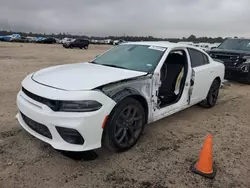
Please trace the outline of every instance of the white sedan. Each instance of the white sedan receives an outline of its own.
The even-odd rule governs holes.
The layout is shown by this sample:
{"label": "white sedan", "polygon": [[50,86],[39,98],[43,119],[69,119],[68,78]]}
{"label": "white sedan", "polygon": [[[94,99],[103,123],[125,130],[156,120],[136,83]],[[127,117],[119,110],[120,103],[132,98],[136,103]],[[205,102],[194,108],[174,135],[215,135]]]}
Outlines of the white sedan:
{"label": "white sedan", "polygon": [[145,125],[180,111],[196,104],[209,108],[216,104],[220,88],[224,78],[224,64],[215,61],[205,52],[197,48],[188,45],[165,42],[130,42],[112,48],[94,59],[90,62],[56,66],[44,69],[28,75],[22,82],[22,88],[17,97],[17,104],[19,111],[16,117],[23,128],[32,135],[43,141],[48,143],[53,147],[60,150],[75,151],[83,151],[96,149],[105,146],[115,151],[124,151],[134,146],[139,139]]}

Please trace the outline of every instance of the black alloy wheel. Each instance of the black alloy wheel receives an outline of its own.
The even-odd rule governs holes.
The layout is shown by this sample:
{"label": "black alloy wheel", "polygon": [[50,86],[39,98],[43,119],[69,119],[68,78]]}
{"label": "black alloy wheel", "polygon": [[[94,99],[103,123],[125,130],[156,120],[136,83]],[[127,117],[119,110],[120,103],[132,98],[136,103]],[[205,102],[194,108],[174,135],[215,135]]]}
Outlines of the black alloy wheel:
{"label": "black alloy wheel", "polygon": [[128,150],[129,149],[135,145],[139,139],[144,129],[145,121],[145,113],[143,108],[141,104],[136,100],[132,98],[126,98],[117,105],[114,110],[112,114],[105,127],[104,133],[105,141],[105,146],[107,146],[111,149],[119,152]]}
{"label": "black alloy wheel", "polygon": [[122,111],[121,111],[116,120],[115,125],[114,133],[116,142],[120,145],[124,147],[128,147],[130,145],[137,139],[140,134],[142,127],[142,116],[139,112],[139,110],[137,106],[128,106]]}
{"label": "black alloy wheel", "polygon": [[205,100],[203,100],[200,104],[200,106],[207,108],[211,108],[211,107],[215,106],[216,103],[219,95],[220,86],[220,82],[219,81],[215,79],[212,84],[209,91],[207,96]]}

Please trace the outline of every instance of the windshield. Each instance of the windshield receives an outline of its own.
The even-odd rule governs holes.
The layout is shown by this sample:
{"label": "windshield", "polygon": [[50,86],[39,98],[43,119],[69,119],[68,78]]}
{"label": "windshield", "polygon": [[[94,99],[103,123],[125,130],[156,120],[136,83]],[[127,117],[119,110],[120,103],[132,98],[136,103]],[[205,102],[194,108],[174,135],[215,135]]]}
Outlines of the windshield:
{"label": "windshield", "polygon": [[120,45],[111,49],[104,54],[96,58],[93,63],[108,66],[127,69],[132,70],[144,72],[153,72],[164,53],[166,49],[166,48],[159,47],[146,45],[138,45],[130,44],[132,45],[126,44],[128,45]]}
{"label": "windshield", "polygon": [[224,41],[218,48],[219,49],[235,50],[248,51],[250,51],[250,39],[228,39]]}

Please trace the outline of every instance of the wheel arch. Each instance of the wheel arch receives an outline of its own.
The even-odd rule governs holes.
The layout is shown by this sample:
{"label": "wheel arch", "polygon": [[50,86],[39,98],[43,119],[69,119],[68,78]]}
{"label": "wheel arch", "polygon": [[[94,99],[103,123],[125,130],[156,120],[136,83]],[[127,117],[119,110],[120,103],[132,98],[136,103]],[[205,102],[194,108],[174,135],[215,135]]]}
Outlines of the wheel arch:
{"label": "wheel arch", "polygon": [[220,76],[218,76],[214,78],[211,83],[208,89],[206,96],[207,96],[212,85],[215,79],[216,80],[219,82],[219,83],[221,87],[221,84],[222,82]]}
{"label": "wheel arch", "polygon": [[145,115],[145,121],[146,125],[148,121],[148,117],[149,111],[148,104],[146,98],[141,95],[138,91],[131,88],[122,88],[124,89],[115,92],[111,94],[109,93],[108,95],[107,93],[105,94],[116,102],[116,104],[111,110],[103,128],[103,131],[101,140],[102,146],[106,147],[109,149],[113,150],[113,148],[109,146],[110,141],[108,138],[108,128],[107,123],[108,125],[110,121],[113,113],[114,113],[117,106],[120,103],[124,100],[128,98],[132,98],[140,103],[144,109]]}
{"label": "wheel arch", "polygon": [[220,77],[218,76],[213,80],[217,80],[220,84],[220,86],[222,82]]}
{"label": "wheel arch", "polygon": [[109,95],[110,98],[114,100],[117,104],[114,107],[111,112],[112,113],[118,103],[119,103],[126,98],[130,97],[136,100],[141,104],[144,109],[145,115],[145,121],[147,124],[148,120],[149,110],[148,103],[145,97],[141,95],[138,91],[131,88],[125,88],[127,89],[123,89],[111,95]]}

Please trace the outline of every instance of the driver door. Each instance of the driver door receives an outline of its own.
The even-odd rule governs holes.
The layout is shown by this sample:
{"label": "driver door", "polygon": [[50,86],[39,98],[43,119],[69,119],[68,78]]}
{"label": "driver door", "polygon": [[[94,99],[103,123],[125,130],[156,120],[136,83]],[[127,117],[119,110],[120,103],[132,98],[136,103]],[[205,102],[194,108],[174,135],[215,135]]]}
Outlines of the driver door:
{"label": "driver door", "polygon": [[185,48],[175,48],[177,49],[173,49],[166,54],[168,55],[164,58],[162,63],[159,63],[159,67],[157,67],[155,76],[154,77],[154,90],[156,91],[156,95],[154,99],[154,101],[159,101],[159,97],[158,95],[159,89],[162,83],[161,83],[160,79],[161,69],[163,66],[169,54],[173,53],[171,52],[181,51],[185,53],[186,61],[185,70],[186,68],[186,78],[184,81],[184,87],[181,95],[178,101],[174,103],[161,108],[158,102],[154,105],[153,116],[153,121],[155,121],[161,119],[185,108],[189,105],[190,99],[190,95],[191,97],[190,91],[192,88],[191,83],[191,79],[192,71],[189,53],[187,49]]}

